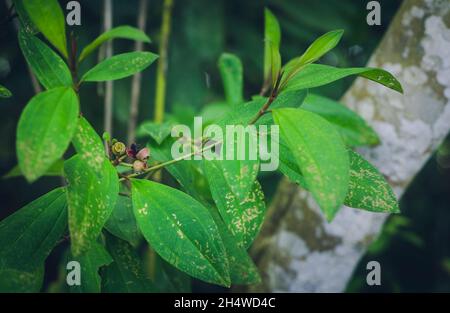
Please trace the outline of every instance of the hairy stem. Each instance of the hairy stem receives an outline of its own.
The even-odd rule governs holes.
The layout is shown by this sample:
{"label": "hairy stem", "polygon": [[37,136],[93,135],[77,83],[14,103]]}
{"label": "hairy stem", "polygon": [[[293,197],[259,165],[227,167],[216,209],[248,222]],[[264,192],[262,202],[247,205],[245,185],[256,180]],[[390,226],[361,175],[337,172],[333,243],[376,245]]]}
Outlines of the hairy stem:
{"label": "hairy stem", "polygon": [[[132,86],[131,97],[130,110],[130,114],[128,128],[128,144],[132,144],[135,140],[136,128],[138,115],[139,101],[141,92],[141,88],[142,74],[138,73],[133,77]],[[144,32],[146,26],[147,18],[148,0],[140,0],[139,6],[138,19],[138,28]],[[143,42],[137,41],[135,44],[135,51],[143,51]]]}

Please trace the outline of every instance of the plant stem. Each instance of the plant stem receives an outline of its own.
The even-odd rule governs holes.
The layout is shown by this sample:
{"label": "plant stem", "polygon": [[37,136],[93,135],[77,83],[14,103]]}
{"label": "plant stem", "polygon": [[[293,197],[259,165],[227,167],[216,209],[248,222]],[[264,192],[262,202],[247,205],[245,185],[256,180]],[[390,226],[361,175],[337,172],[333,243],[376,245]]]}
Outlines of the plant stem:
{"label": "plant stem", "polygon": [[[158,170],[165,167],[176,163],[184,160],[193,156],[199,152],[195,151],[185,155],[166,162],[158,164],[143,171],[139,173],[130,174],[125,177],[121,178],[120,181],[124,181],[124,180],[136,177],[149,173],[149,172]],[[201,152],[203,152],[213,148],[214,147],[222,143],[222,141],[218,141],[213,144],[207,146],[200,151]]]}
{"label": "plant stem", "polygon": [[164,0],[163,10],[163,14],[161,32],[161,38],[159,52],[159,57],[157,69],[157,75],[156,88],[155,101],[154,120],[157,124],[163,122],[164,116],[165,107],[166,85],[167,61],[168,49],[168,45],[171,28],[171,17],[173,4],[173,0]]}
{"label": "plant stem", "polygon": [[[133,76],[131,96],[130,113],[128,128],[128,145],[132,144],[135,140],[135,136],[138,114],[139,102],[141,90],[141,85],[142,75],[140,72]],[[148,0],[140,0],[138,11],[138,28],[144,32],[147,20],[147,16]],[[143,51],[143,42],[137,41],[135,44],[135,51]]]}
{"label": "plant stem", "polygon": [[[113,123],[112,113],[113,107],[112,109],[113,103],[113,81],[107,81],[106,83],[104,103],[104,127],[105,131],[112,135]],[[112,27],[113,21],[113,17],[112,10],[113,12],[112,4],[112,0],[104,0],[104,31],[109,31]],[[111,57],[113,53],[112,41],[108,41],[105,45],[105,58]]]}
{"label": "plant stem", "polygon": [[276,98],[278,95],[279,86],[282,78],[283,74],[281,71],[278,75],[276,83],[273,89],[272,90],[271,94],[267,101],[254,117],[252,119],[249,123],[249,125],[252,125],[256,123],[259,119],[262,116],[266,113],[270,106]]}

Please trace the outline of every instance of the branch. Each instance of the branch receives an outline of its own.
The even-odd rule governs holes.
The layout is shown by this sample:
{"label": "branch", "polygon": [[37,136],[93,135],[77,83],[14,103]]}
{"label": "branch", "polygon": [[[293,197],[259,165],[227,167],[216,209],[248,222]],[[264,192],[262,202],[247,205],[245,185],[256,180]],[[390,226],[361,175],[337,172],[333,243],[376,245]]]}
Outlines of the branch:
{"label": "branch", "polygon": [[157,124],[163,122],[164,116],[165,106],[166,84],[167,63],[168,51],[168,45],[171,28],[171,17],[173,4],[173,0],[164,0],[163,13],[161,32],[161,39],[159,53],[159,57],[157,69],[157,77],[156,88],[155,103],[154,120]]}
{"label": "branch", "polygon": [[[112,135],[113,127],[113,81],[107,81],[105,89],[104,108],[104,130]],[[104,31],[108,31],[112,28],[113,20],[113,13],[112,0],[104,0],[104,26],[103,24]],[[113,54],[113,45],[112,41],[105,42],[105,58],[110,58]]]}
{"label": "branch", "polygon": [[[141,85],[142,75],[140,72],[133,76],[131,95],[130,114],[128,128],[128,144],[132,144],[135,140],[136,129],[138,114],[139,102],[141,91]],[[144,32],[147,20],[148,0],[140,0],[139,6],[138,19],[138,28]],[[135,51],[143,51],[143,42],[139,41],[136,41],[135,46]]]}

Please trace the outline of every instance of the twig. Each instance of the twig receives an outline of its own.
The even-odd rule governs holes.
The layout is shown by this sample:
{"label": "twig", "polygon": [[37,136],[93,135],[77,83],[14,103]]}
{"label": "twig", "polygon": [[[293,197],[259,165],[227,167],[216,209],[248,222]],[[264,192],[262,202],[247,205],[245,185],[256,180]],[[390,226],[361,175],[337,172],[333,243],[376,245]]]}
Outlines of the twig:
{"label": "twig", "polygon": [[[136,129],[138,113],[140,95],[141,91],[141,86],[142,74],[138,73],[133,77],[131,95],[130,112],[128,128],[128,144],[132,144],[135,140]],[[138,28],[144,32],[146,27],[147,17],[148,0],[140,0],[138,12]],[[136,41],[135,46],[135,51],[143,51],[143,42],[139,41]]]}
{"label": "twig", "polygon": [[214,147],[222,143],[221,139],[220,141],[215,142],[214,144],[208,145],[205,147],[200,151],[195,151],[185,155],[166,162],[158,164],[149,168],[148,168],[141,172],[128,175],[127,176],[120,179],[120,181],[123,181],[132,178],[136,177],[161,169],[165,167],[176,163],[184,160],[199,153],[202,153],[213,148]]}
{"label": "twig", "polygon": [[[112,135],[113,125],[113,115],[112,117],[113,111],[113,81],[107,81],[106,83],[104,103],[104,127],[105,131]],[[104,31],[108,31],[112,28],[113,20],[113,15],[112,0],[104,0]],[[113,48],[112,41],[108,41],[105,45],[105,58],[111,57],[113,53]]]}

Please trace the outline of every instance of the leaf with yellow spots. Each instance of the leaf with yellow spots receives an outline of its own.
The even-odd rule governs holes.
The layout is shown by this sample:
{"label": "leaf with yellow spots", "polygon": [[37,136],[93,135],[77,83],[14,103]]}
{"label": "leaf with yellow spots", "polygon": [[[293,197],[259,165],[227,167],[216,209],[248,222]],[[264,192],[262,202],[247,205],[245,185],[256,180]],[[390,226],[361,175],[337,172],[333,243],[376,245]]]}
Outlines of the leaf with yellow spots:
{"label": "leaf with yellow spots", "polygon": [[331,221],[344,201],[348,190],[349,174],[349,157],[346,149],[339,134],[331,124],[321,117],[311,112],[301,109],[284,108],[273,110],[273,115],[275,122],[280,128],[281,138],[288,146],[296,160],[297,164],[305,179],[306,184],[328,220]]}
{"label": "leaf with yellow spots", "polygon": [[97,240],[105,223],[108,219],[115,206],[119,191],[119,183],[116,171],[109,160],[104,160],[100,176],[90,168],[86,167],[80,156],[77,155],[65,162],[64,170],[68,183],[68,190],[67,197],[69,209],[69,228],[71,240],[71,250],[74,255],[78,256],[89,250],[93,242]]}
{"label": "leaf with yellow spots", "polygon": [[207,282],[225,286],[230,286],[229,267],[226,252],[218,229],[207,209],[199,202],[188,195],[176,189],[157,183],[146,180],[132,179],[132,193],[133,209],[139,227],[144,237],[161,257],[169,263],[192,276]]}
{"label": "leaf with yellow spots", "polygon": [[89,168],[93,169],[96,173],[101,173],[104,161],[106,158],[105,150],[102,141],[91,125],[89,123],[84,117],[80,117],[78,123],[77,129],[72,140],[72,142],[80,158]]}
{"label": "leaf with yellow spots", "polygon": [[64,188],[58,188],[46,194],[35,200],[0,222],[0,270],[5,269],[16,269],[20,271],[33,272],[38,268],[44,264],[45,260],[51,251],[61,238],[66,230],[67,226],[67,211],[66,192]]}
{"label": "leaf with yellow spots", "polygon": [[74,257],[72,254],[67,261],[76,261],[80,263],[80,267],[81,271],[80,275],[81,281],[81,285],[68,286],[69,291],[73,293],[99,293],[101,290],[101,278],[99,274],[99,269],[104,266],[109,264],[113,261],[111,257],[108,253],[103,245],[97,242],[94,242],[89,250],[80,257]]}
{"label": "leaf with yellow spots", "polygon": [[214,200],[224,221],[229,231],[233,234],[236,239],[238,246],[247,249],[251,244],[257,235],[263,222],[266,210],[264,199],[264,195],[258,182],[254,181],[252,188],[243,199],[239,199],[234,193],[225,177],[219,161],[215,160],[205,160],[204,163],[205,174],[208,180],[210,189]]}
{"label": "leaf with yellow spots", "polygon": [[18,161],[22,172],[28,181],[32,182],[46,173],[49,169],[57,160],[61,158],[69,145],[77,126],[79,110],[78,98],[73,89],[66,87],[59,87],[39,94],[32,98],[23,111],[19,120],[17,131],[17,140],[16,144]]}
{"label": "leaf with yellow spots", "polygon": [[113,236],[105,233],[106,241],[106,247],[113,260],[113,262],[106,267],[102,276],[102,292],[113,293],[132,293],[157,292],[159,290],[149,278],[144,269],[144,265],[136,251],[129,243]]}
{"label": "leaf with yellow spots", "polygon": [[92,82],[116,80],[127,77],[142,71],[146,68],[158,58],[157,55],[149,52],[145,52],[137,51],[138,52],[133,52],[116,55],[101,62],[84,74],[81,81]]}
{"label": "leaf with yellow spots", "polygon": [[344,204],[350,207],[362,209],[375,212],[396,213],[400,212],[397,199],[392,189],[381,173],[371,164],[356,152],[349,150],[350,162],[350,170],[349,189]]}

